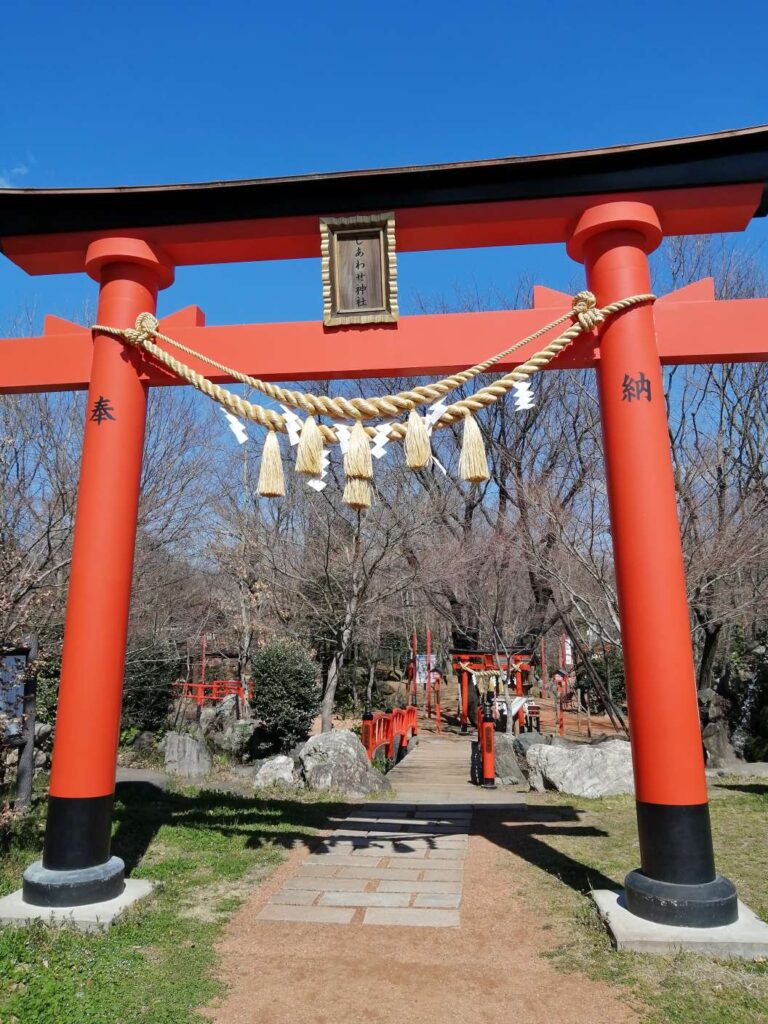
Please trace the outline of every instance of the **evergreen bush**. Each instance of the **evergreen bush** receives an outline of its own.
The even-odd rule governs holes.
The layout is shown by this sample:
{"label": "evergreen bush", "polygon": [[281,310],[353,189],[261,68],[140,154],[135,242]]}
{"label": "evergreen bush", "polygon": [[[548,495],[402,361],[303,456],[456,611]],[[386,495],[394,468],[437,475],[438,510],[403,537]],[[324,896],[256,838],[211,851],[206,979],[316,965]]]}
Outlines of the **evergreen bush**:
{"label": "evergreen bush", "polygon": [[278,752],[285,752],[306,739],[313,721],[319,711],[321,697],[318,666],[308,651],[299,642],[284,638],[273,640],[259,650],[252,659],[253,695],[251,705],[272,748]]}

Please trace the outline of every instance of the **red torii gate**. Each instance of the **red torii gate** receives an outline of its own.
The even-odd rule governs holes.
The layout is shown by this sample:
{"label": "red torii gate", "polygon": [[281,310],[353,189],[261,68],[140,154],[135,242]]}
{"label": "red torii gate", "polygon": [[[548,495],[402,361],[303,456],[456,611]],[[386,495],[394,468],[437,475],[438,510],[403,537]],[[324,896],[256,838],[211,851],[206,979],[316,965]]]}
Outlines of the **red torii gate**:
{"label": "red torii gate", "polygon": [[[320,256],[319,216],[395,210],[399,251],[565,241],[570,256],[585,264],[587,283],[602,304],[651,290],[647,257],[665,235],[744,230],[751,218],[767,212],[768,127],[647,145],[486,162],[200,185],[94,190],[0,190],[0,240],[4,255],[31,274],[86,272],[100,284],[98,322],[128,328],[140,312],[155,312],[157,291],[172,284],[176,265]],[[582,337],[547,369],[595,367],[598,379],[634,759],[641,868],[626,876],[626,904],[648,920],[705,927],[737,919],[736,889],[716,872],[712,847],[685,584],[660,364],[768,359],[768,300],[717,302],[707,280],[611,319],[596,335]],[[123,891],[123,863],[109,852],[125,648],[148,387],[177,383],[165,371],[115,339],[48,316],[43,336],[0,342],[0,392],[89,389],[44,856],[24,873],[24,900],[42,906],[72,906],[109,899]],[[541,326],[570,304],[562,294],[538,287],[532,310],[402,318],[399,323],[328,331],[320,322],[208,327],[196,306],[164,319],[161,330],[228,365],[274,380],[453,373]],[[623,380],[643,373],[650,384],[650,401],[622,401]],[[648,674],[644,650],[649,635],[666,653],[664,674]],[[106,397],[114,415],[105,419],[89,414]],[[525,359],[530,350],[497,365],[502,371]],[[652,709],[663,698],[667,714],[660,720]],[[369,351],[370,331],[377,342],[375,364]]]}

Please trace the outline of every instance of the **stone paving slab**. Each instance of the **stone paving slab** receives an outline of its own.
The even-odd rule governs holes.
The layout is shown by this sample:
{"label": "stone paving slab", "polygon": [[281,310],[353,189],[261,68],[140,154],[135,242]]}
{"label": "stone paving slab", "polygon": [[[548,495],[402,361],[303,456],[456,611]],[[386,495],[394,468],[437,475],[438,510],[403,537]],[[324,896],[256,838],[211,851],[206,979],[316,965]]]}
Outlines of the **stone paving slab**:
{"label": "stone paving slab", "polygon": [[383,892],[437,893],[462,893],[462,882],[442,881],[406,882],[395,880],[390,881],[385,880],[378,883],[378,891]]}
{"label": "stone paving slab", "polygon": [[[359,865],[360,861],[356,858],[353,860],[350,854],[345,854],[319,853],[315,851],[302,863],[306,865],[323,864],[321,865],[343,866],[352,864]],[[380,854],[376,854],[376,862],[382,859]]]}
{"label": "stone paving slab", "polygon": [[352,922],[355,912],[354,908],[345,908],[310,906],[283,906],[272,903],[268,903],[257,916],[258,920],[328,924],[348,924]]}
{"label": "stone paving slab", "polygon": [[331,864],[309,862],[305,861],[300,868],[301,875],[310,875],[314,877],[333,877],[340,871],[345,869],[339,865]]}
{"label": "stone paving slab", "polygon": [[420,893],[415,896],[413,906],[417,908],[435,908],[458,909],[462,898],[461,893]]}
{"label": "stone paving slab", "polygon": [[411,896],[409,892],[327,892],[320,897],[319,906],[366,907],[381,907],[402,908],[410,906]]}
{"label": "stone paving slab", "polygon": [[299,890],[283,889],[272,896],[270,903],[276,905],[282,905],[305,906],[313,905],[321,895],[320,891],[307,889]]}
{"label": "stone paving slab", "polygon": [[334,869],[338,872],[336,877],[347,879],[351,878],[371,880],[387,880],[418,881],[422,874],[419,870],[395,867],[350,867]]}
{"label": "stone paving slab", "polygon": [[364,924],[369,925],[387,926],[446,927],[458,927],[460,923],[460,914],[458,910],[409,908],[398,909],[381,908],[372,908],[365,911]]}
{"label": "stone paving slab", "polygon": [[296,876],[287,880],[283,885],[283,889],[306,889],[309,881],[313,887],[323,892],[336,891],[365,891],[368,882],[364,879],[343,879],[331,878],[321,879]]}

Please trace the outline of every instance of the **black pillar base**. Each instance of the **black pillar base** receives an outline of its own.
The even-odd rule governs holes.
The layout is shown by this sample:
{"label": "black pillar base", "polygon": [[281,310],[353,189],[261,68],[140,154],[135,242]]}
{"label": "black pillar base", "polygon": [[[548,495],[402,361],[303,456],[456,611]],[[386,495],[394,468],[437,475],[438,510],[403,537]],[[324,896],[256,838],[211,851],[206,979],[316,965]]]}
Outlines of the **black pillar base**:
{"label": "black pillar base", "polygon": [[73,907],[102,902],[116,898],[125,889],[124,864],[120,858],[112,856],[107,862],[95,866],[65,870],[45,868],[42,861],[35,862],[24,871],[22,897],[27,904],[44,907]]}
{"label": "black pillar base", "polygon": [[738,919],[737,893],[734,884],[725,877],[718,875],[711,881],[694,884],[682,884],[659,881],[648,876],[638,869],[627,874],[625,881],[625,901],[628,910],[640,918],[660,924],[701,928],[710,928],[731,924]]}
{"label": "black pillar base", "polygon": [[468,733],[468,725],[466,724],[462,724],[460,728],[460,734],[465,735]]}
{"label": "black pillar base", "polygon": [[487,779],[483,779],[482,786],[487,789],[495,789],[496,787],[495,780]]}

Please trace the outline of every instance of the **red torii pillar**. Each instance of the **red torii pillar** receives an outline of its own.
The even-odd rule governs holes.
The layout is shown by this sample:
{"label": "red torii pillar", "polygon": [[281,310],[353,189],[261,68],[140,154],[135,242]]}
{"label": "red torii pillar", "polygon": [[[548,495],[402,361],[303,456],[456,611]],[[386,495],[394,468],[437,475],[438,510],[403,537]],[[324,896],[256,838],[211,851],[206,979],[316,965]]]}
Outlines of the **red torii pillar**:
{"label": "red torii pillar", "polygon": [[[124,863],[109,854],[124,667],[146,415],[146,388],[139,376],[141,356],[110,335],[96,334],[86,413],[49,800],[43,857],[24,872],[23,897],[27,903],[45,906],[71,906],[107,900],[120,894],[124,886]],[[132,326],[139,312],[155,310],[158,289],[173,282],[173,269],[145,241],[110,237],[90,244],[85,270],[100,283],[98,322],[119,327]]]}
{"label": "red torii pillar", "polygon": [[[625,896],[628,909],[643,918],[661,923],[705,927],[729,924],[739,916],[734,885],[715,871],[682,553],[662,375],[650,305],[615,316],[600,331],[600,355],[597,371],[632,744],[641,868],[626,875]],[[661,242],[662,230],[655,209],[643,202],[608,202],[583,213],[567,246],[570,256],[585,263],[587,283],[602,306],[628,295],[651,292],[647,255]],[[646,652],[650,644],[665,650],[665,668],[650,668]],[[657,714],[662,702],[666,713]]]}

